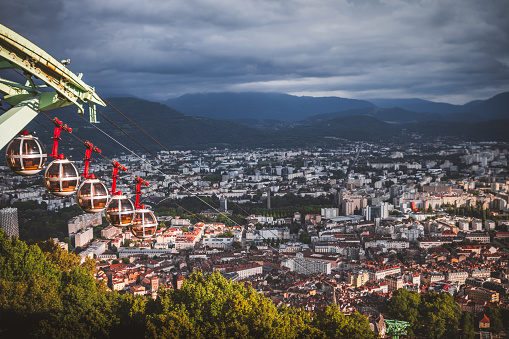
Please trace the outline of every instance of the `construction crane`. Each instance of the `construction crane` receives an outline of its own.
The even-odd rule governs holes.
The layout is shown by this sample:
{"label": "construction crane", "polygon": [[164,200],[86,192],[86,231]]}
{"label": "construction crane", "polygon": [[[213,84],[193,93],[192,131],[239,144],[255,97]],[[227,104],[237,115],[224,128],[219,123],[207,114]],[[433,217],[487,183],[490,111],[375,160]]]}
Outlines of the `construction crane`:
{"label": "construction crane", "polygon": [[[71,60],[63,60],[59,62],[43,50],[25,38],[6,27],[0,24],[0,70],[13,69],[21,71],[26,80],[25,84],[17,83],[0,77],[0,91],[4,96],[3,100],[13,107],[0,116],[0,150],[40,112],[75,104],[78,108],[78,113],[84,114],[83,104],[88,104],[91,123],[97,123],[96,114],[96,104],[107,106],[96,93],[94,88],[84,83],[81,79],[83,74],[74,74],[65,65],[69,64]],[[41,80],[44,84],[36,85],[35,79]]]}
{"label": "construction crane", "polygon": [[350,164],[345,175],[345,177],[342,184],[340,189],[336,193],[334,196],[333,206],[340,207],[340,196],[341,192],[345,189],[347,184],[348,178],[352,169],[355,165],[360,155],[360,153],[362,149],[363,144],[361,143],[358,148],[354,159]]}
{"label": "construction crane", "polygon": [[363,144],[361,143],[357,150],[356,156],[355,157],[353,161],[349,166],[345,175],[345,178],[343,182],[342,189],[346,188],[346,183],[347,185],[348,178],[352,169],[355,165],[359,157],[360,153],[362,149]]}

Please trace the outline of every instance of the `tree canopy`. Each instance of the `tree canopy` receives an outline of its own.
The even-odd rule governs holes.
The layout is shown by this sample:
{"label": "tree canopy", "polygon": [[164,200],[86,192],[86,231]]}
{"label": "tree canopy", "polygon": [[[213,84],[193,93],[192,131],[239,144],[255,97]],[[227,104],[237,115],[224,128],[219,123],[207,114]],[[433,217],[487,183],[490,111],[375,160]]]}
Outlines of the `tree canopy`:
{"label": "tree canopy", "polygon": [[15,237],[10,240],[0,229],[0,337],[77,338],[143,337],[150,338],[328,338],[332,337],[357,338],[373,338],[377,335],[370,330],[367,318],[357,313],[346,315],[340,312],[335,305],[314,313],[286,307],[276,307],[272,301],[243,283],[229,281],[218,273],[207,275],[197,271],[185,280],[180,290],[159,288],[157,300],[133,295],[107,291],[105,284],[94,280],[95,262],[90,260],[81,265],[79,257],[62,249],[51,241],[29,245]]}
{"label": "tree canopy", "polygon": [[[438,294],[433,292],[423,296],[416,292],[410,292],[405,289],[400,289],[394,292],[389,304],[389,312],[390,316],[398,320],[409,321],[410,327],[406,329],[409,336],[423,335],[427,338],[453,337],[458,331],[461,313],[458,305],[454,302],[454,298],[450,295],[446,293]],[[463,324],[469,320],[465,319]]]}

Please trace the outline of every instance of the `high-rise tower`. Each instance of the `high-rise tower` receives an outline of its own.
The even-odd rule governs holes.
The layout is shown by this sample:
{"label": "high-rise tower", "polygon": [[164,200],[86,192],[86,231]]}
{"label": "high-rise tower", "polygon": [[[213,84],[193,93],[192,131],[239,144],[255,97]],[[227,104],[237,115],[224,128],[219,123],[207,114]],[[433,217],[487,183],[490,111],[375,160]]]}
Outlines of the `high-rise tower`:
{"label": "high-rise tower", "polygon": [[220,212],[224,213],[228,212],[227,205],[227,200],[226,196],[222,195],[220,197]]}
{"label": "high-rise tower", "polygon": [[9,237],[15,236],[19,237],[18,217],[17,208],[5,208],[0,210],[0,226]]}

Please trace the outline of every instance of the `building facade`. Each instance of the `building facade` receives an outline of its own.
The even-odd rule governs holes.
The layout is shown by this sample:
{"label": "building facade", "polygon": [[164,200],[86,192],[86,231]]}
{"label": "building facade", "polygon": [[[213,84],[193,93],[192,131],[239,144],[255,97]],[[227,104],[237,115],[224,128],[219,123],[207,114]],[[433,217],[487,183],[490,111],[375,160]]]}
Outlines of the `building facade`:
{"label": "building facade", "polygon": [[19,237],[19,233],[18,218],[17,208],[5,208],[0,210],[0,226],[4,231],[8,237],[14,236]]}

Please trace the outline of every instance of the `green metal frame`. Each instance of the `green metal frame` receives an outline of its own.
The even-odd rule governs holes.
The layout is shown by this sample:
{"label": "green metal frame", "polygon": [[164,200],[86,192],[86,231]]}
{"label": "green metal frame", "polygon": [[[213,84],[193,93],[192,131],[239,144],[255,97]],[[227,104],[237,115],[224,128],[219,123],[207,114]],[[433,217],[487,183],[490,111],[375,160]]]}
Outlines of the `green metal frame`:
{"label": "green metal frame", "polygon": [[407,333],[406,328],[410,326],[409,322],[404,321],[394,320],[385,319],[384,321],[386,326],[386,332],[384,332],[388,335],[391,335],[393,339],[399,339],[399,337],[403,335],[407,335]]}
{"label": "green metal frame", "polygon": [[[96,114],[96,104],[107,106],[96,93],[94,88],[86,84],[81,80],[82,74],[75,74],[40,48],[15,32],[0,24],[0,69],[17,69],[22,71],[27,80],[25,84],[16,83],[0,77],[0,91],[3,95],[3,101],[14,106],[0,117],[0,148],[2,148],[41,111],[45,111],[74,104],[78,107],[78,113],[84,115],[83,105],[87,104],[89,108],[90,122],[97,123]],[[41,80],[45,85],[36,86],[34,78]],[[55,90],[48,92],[42,90]]]}

